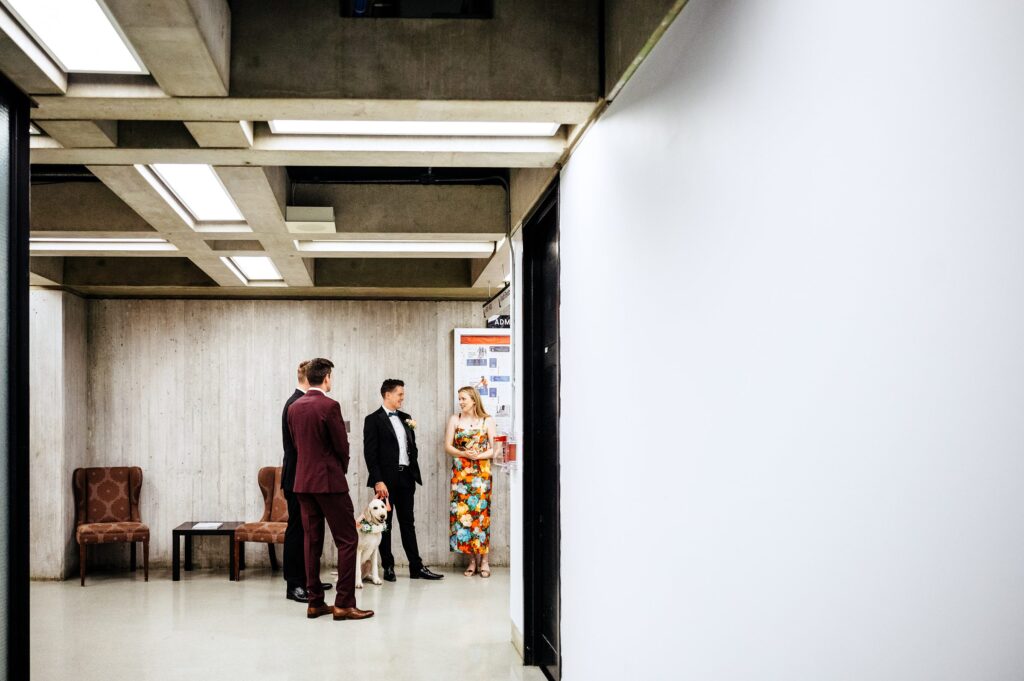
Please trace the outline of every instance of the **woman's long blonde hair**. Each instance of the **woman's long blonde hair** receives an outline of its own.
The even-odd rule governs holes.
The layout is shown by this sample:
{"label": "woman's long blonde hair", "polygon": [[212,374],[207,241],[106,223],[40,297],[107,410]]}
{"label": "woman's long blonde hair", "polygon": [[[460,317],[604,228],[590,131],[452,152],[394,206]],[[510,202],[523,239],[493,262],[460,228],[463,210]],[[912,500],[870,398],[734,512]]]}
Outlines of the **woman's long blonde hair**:
{"label": "woman's long blonde hair", "polygon": [[474,402],[477,417],[485,419],[491,416],[486,412],[479,393],[476,388],[469,386],[464,386],[458,389],[458,394],[465,392],[471,395]]}

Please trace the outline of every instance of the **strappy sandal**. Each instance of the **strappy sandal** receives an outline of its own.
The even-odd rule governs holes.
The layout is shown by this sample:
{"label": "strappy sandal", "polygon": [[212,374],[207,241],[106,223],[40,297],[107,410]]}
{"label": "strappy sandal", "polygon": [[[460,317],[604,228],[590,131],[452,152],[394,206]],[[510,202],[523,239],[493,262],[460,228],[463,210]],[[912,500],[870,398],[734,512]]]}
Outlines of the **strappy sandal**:
{"label": "strappy sandal", "polygon": [[471,564],[464,572],[464,576],[470,577],[476,575],[476,568],[475,564]]}
{"label": "strappy sandal", "polygon": [[486,568],[481,566],[479,571],[482,578],[488,578],[491,576],[491,572],[489,568],[489,563]]}

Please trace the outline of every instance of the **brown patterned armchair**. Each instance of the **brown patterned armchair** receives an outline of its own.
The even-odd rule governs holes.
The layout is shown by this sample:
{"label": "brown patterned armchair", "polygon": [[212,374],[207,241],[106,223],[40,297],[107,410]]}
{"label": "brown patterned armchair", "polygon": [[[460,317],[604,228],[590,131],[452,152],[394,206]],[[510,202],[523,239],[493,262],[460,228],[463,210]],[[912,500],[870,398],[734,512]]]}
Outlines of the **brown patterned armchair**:
{"label": "brown patterned armchair", "polygon": [[108,467],[104,468],[79,468],[74,470],[72,477],[76,512],[76,540],[79,545],[81,586],[85,585],[87,546],[110,543],[130,543],[130,566],[132,571],[136,571],[136,542],[143,543],[144,580],[148,582],[148,562],[150,531],[141,521],[139,507],[143,471],[138,467]]}
{"label": "brown patterned armchair", "polygon": [[287,503],[281,487],[281,467],[262,467],[258,473],[258,483],[264,499],[264,510],[262,518],[257,522],[246,523],[236,528],[234,535],[234,578],[237,582],[244,557],[244,542],[267,543],[272,570],[277,570],[278,566],[275,544],[283,544],[288,520]]}

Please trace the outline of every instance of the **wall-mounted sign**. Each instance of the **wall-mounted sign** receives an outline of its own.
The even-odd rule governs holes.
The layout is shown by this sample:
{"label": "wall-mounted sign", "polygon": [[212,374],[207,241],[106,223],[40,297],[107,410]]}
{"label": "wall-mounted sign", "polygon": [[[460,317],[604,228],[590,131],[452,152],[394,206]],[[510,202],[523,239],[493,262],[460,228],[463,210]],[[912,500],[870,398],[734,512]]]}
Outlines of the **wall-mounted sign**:
{"label": "wall-mounted sign", "polygon": [[512,426],[513,393],[512,374],[513,355],[510,335],[507,331],[491,328],[479,329],[454,329],[454,387],[453,400],[454,412],[459,412],[457,390],[466,385],[477,390],[488,413],[495,417],[497,432],[510,434]]}
{"label": "wall-mounted sign", "polygon": [[509,316],[511,312],[511,287],[507,286],[503,290],[486,302],[483,306],[483,314],[485,321],[489,322],[492,317]]}

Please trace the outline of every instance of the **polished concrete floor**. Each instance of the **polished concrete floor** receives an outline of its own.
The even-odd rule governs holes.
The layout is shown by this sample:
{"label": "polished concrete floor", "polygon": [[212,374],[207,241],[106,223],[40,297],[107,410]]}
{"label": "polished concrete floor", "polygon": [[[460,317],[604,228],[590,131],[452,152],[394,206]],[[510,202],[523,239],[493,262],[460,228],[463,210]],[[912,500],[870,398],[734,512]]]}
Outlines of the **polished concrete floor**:
{"label": "polished concrete floor", "polygon": [[446,578],[440,582],[412,581],[400,569],[398,582],[377,587],[369,584],[356,596],[360,607],[376,610],[374,619],[333,622],[329,617],[307,620],[304,605],[284,599],[285,587],[279,573],[250,568],[238,584],[227,581],[226,570],[183,573],[182,581],[173,582],[168,571],[152,571],[148,584],[142,581],[141,571],[90,575],[84,588],[75,580],[31,584],[31,652],[33,681],[74,679],[80,681],[119,679],[172,681],[201,679],[236,680],[346,679],[402,681],[426,681],[454,679],[531,681],[544,679],[536,668],[525,668],[510,642],[509,572],[497,568],[490,579],[464,577],[459,571],[445,570]]}

